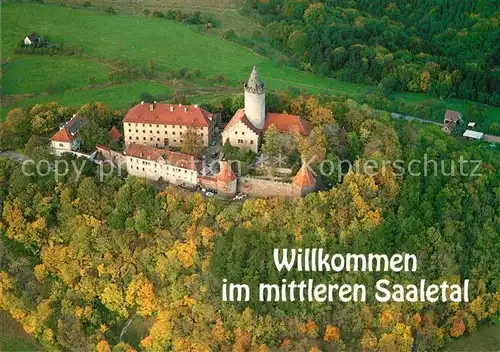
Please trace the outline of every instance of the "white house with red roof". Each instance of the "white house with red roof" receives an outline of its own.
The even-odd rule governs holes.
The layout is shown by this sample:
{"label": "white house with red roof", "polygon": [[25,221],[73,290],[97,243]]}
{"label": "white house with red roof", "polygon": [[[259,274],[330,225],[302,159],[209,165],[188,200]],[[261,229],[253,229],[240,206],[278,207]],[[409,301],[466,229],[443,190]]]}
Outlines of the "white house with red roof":
{"label": "white house with red roof", "polygon": [[129,110],[123,120],[124,140],[126,145],[133,143],[151,146],[156,148],[175,147],[179,147],[183,139],[183,134],[190,128],[196,128],[204,144],[207,148],[213,137],[216,120],[215,115],[201,108],[197,105],[168,104],[160,103],[146,103],[142,102]]}
{"label": "white house with red roof", "polygon": [[234,146],[249,149],[255,152],[258,151],[262,138],[265,138],[265,133],[271,125],[275,125],[279,131],[284,132],[296,131],[305,136],[309,135],[311,128],[310,124],[297,115],[274,113],[266,113],[265,102],[265,84],[260,79],[256,67],[254,66],[249,79],[244,86],[244,109],[239,109],[225,127],[222,136],[223,144],[227,142]]}
{"label": "white house with red roof", "polygon": [[174,152],[149,146],[134,143],[130,143],[124,153],[126,160],[127,171],[129,175],[148,179],[154,181],[162,180],[176,185],[195,186],[198,182],[198,173],[199,167],[197,162],[193,156],[181,153]]}
{"label": "white house with red roof", "polygon": [[81,140],[79,134],[79,130],[81,126],[87,122],[87,119],[79,116],[74,115],[72,119],[60,126],[59,132],[57,132],[50,138],[51,142],[51,146],[55,155],[59,156],[65,153],[70,153],[78,150],[81,144]]}

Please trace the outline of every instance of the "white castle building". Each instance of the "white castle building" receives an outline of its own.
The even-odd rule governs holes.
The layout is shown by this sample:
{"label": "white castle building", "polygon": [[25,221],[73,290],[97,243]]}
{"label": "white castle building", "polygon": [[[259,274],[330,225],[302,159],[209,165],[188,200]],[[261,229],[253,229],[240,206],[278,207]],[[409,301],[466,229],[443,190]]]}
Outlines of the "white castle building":
{"label": "white castle building", "polygon": [[275,113],[266,113],[266,92],[264,83],[260,79],[256,67],[254,66],[248,80],[244,85],[244,109],[239,109],[225,127],[222,136],[223,143],[229,143],[234,146],[249,149],[257,153],[263,136],[265,139],[265,133],[269,126],[274,125],[282,132],[285,132],[294,130],[305,136],[309,135],[311,128],[309,123],[298,116],[294,115]]}

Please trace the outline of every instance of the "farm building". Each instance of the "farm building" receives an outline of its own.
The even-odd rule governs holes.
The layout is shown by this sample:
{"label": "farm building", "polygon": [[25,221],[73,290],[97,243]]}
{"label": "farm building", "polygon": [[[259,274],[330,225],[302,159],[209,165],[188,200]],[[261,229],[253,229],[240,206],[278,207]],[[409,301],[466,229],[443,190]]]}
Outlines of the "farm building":
{"label": "farm building", "polygon": [[38,37],[37,33],[34,32],[25,37],[24,42],[25,45],[29,46],[35,43],[38,43],[40,40],[39,35]]}
{"label": "farm building", "polygon": [[471,140],[482,140],[484,136],[484,133],[471,130],[466,130],[463,135],[463,137],[464,137]]}
{"label": "farm building", "polygon": [[74,115],[72,119],[60,126],[59,131],[54,134],[50,139],[52,148],[55,155],[59,156],[65,153],[70,153],[78,150],[81,144],[81,140],[79,136],[79,130],[81,126],[87,123],[87,119],[79,116]]}

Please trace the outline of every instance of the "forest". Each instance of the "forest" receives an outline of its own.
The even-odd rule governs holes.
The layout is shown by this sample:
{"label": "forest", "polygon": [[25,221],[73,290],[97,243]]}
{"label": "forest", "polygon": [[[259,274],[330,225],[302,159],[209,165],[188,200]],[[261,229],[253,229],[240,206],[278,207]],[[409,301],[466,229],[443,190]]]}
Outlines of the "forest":
{"label": "forest", "polygon": [[[228,202],[173,188],[158,190],[145,180],[112,176],[100,181],[97,166],[86,164],[79,179],[74,171],[54,180],[54,174],[28,176],[17,162],[0,157],[0,309],[6,311],[47,350],[148,351],[267,351],[279,349],[285,351],[436,351],[458,337],[472,333],[485,324],[500,325],[500,290],[500,187],[498,151],[481,142],[468,142],[445,134],[435,126],[396,121],[354,101],[327,96],[293,98],[283,93],[270,94],[269,104],[276,111],[296,112],[313,123],[313,134],[299,151],[325,158],[346,158],[350,160],[422,160],[426,157],[438,161],[447,172],[416,176],[399,172],[390,165],[378,164],[376,174],[353,170],[331,188],[296,199],[275,198]],[[298,281],[311,278],[321,283],[361,283],[370,288],[381,278],[404,284],[415,283],[424,278],[430,283],[470,281],[470,303],[381,303],[371,300],[365,303],[309,303],[221,302],[222,280],[247,283],[254,289],[261,282],[280,283],[282,279]],[[420,261],[417,272],[339,273],[333,278],[320,273],[277,272],[272,260],[273,248],[300,248],[321,247],[332,253],[413,253]],[[4,140],[17,134],[19,146],[29,140],[37,125],[29,125],[27,116],[43,110],[39,121],[54,124],[53,117],[73,113],[55,106],[11,113],[4,126]],[[101,104],[89,104],[84,107],[98,128],[115,119],[115,114]],[[458,172],[460,159],[482,160],[478,175]],[[46,157],[44,146],[33,143],[32,158]],[[75,159],[77,165],[86,159]]]}
{"label": "forest", "polygon": [[352,82],[376,85],[386,94],[396,91],[422,92],[441,99],[455,97],[500,106],[500,8],[497,0],[445,0],[441,1],[433,0],[342,0],[338,1],[280,0],[261,1],[257,0],[246,0],[246,12],[256,17],[265,28],[263,36],[276,48],[291,55],[296,66],[306,70]]}

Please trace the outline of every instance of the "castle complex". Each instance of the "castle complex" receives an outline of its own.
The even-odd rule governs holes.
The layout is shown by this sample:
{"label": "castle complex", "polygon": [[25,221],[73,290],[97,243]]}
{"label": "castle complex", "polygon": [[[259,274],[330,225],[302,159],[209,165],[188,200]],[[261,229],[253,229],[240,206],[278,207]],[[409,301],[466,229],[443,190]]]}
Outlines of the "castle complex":
{"label": "castle complex", "polygon": [[265,138],[265,133],[271,125],[275,125],[280,132],[296,131],[304,136],[309,135],[311,128],[310,124],[298,116],[294,115],[274,113],[266,113],[265,85],[260,79],[259,74],[254,66],[249,79],[244,86],[244,109],[239,109],[226,126],[222,134],[222,143],[227,142],[234,146],[249,149],[257,153],[262,139]]}
{"label": "castle complex", "polygon": [[[316,181],[307,165],[303,165],[290,183],[263,177],[244,177],[235,175],[228,161],[219,160],[219,172],[215,175],[201,174],[201,162],[196,160],[193,156],[168,150],[180,146],[183,140],[183,134],[191,128],[196,130],[205,147],[210,147],[218,140],[216,132],[218,116],[195,105],[147,103],[142,102],[129,110],[123,120],[124,138],[126,149],[123,153],[116,152],[102,146],[96,146],[101,158],[123,166],[130,175],[156,181],[164,181],[176,185],[190,187],[198,186],[217,191],[221,196],[232,197],[239,192],[258,197],[281,196],[296,197],[304,195],[316,189]],[[229,143],[236,147],[249,149],[257,153],[269,127],[273,125],[282,133],[295,132],[305,136],[309,135],[311,128],[308,122],[295,115],[266,112],[266,88],[254,67],[248,80],[244,85],[244,108],[237,110],[222,132],[222,143]]]}

